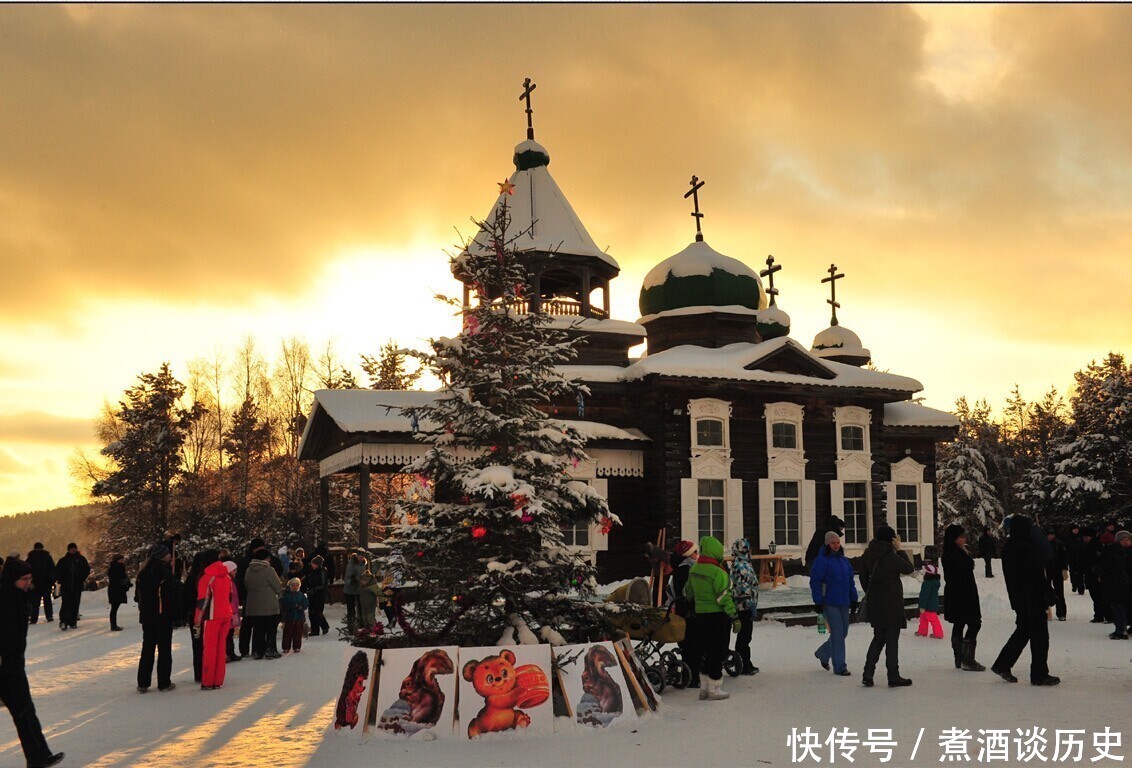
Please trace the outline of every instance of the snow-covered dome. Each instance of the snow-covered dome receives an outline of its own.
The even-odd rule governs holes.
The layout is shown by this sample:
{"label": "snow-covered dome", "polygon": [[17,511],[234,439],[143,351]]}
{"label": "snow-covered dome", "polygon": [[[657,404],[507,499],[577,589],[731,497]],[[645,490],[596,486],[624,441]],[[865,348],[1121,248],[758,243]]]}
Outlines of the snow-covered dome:
{"label": "snow-covered dome", "polygon": [[866,365],[871,360],[871,354],[869,350],[864,348],[860,339],[857,334],[841,325],[833,325],[818,333],[814,339],[811,352],[821,358],[858,366]]}
{"label": "snow-covered dome", "polygon": [[676,309],[702,307],[708,312],[717,307],[732,307],[750,310],[760,310],[767,306],[766,295],[757,272],[738,260],[719,253],[702,241],[694,241],[687,248],[656,265],[645,277],[640,294],[639,306],[642,316],[648,316]]}
{"label": "snow-covered dome", "polygon": [[767,340],[789,335],[791,319],[788,314],[775,304],[757,312],[757,328],[761,339]]}

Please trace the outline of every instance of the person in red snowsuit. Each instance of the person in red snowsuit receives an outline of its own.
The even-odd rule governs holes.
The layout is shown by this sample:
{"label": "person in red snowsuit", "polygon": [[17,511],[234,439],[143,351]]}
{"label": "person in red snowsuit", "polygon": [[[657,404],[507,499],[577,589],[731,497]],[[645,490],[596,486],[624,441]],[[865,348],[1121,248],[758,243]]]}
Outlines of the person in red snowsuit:
{"label": "person in red snowsuit", "polygon": [[220,688],[224,682],[226,667],[226,644],[233,617],[231,602],[232,584],[228,567],[222,562],[217,561],[207,566],[198,583],[197,606],[194,618],[194,632],[201,632],[203,637],[202,690],[214,690]]}

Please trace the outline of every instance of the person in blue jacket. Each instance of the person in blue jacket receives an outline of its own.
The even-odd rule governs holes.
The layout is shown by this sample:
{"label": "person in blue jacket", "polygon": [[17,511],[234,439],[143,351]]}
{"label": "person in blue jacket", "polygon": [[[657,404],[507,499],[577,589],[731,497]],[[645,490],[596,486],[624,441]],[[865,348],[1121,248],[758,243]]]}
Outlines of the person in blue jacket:
{"label": "person in blue jacket", "polygon": [[824,615],[828,628],[828,639],[814,653],[824,669],[830,669],[831,660],[835,675],[850,676],[846,661],[845,640],[847,636],[850,612],[856,611],[858,604],[858,595],[855,584],[853,567],[843,552],[841,539],[835,531],[828,531],[825,536],[825,541],[811,567],[810,576],[811,591],[816,610]]}

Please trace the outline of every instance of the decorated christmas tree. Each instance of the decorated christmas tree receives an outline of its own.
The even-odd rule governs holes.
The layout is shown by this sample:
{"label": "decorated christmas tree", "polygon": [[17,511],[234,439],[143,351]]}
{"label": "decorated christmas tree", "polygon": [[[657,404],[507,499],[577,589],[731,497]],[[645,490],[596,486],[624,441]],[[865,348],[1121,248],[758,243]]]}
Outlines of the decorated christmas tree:
{"label": "decorated christmas tree", "polygon": [[463,326],[459,337],[431,340],[432,351],[419,356],[443,385],[434,404],[408,410],[421,440],[431,445],[425,456],[405,469],[416,476],[419,495],[403,504],[406,520],[389,541],[392,554],[377,567],[398,571],[410,597],[397,606],[397,619],[409,641],[466,645],[587,639],[609,635],[603,612],[593,601],[594,571],[590,563],[565,546],[562,528],[582,523],[616,524],[604,499],[587,484],[570,478],[569,469],[586,459],[582,438],[574,428],[547,415],[553,403],[574,402],[585,387],[563,378],[556,367],[575,357],[574,343],[562,331],[551,329],[545,312],[527,306],[528,271],[508,238],[509,214],[505,203],[455,258],[454,271],[477,296],[472,306],[461,307]]}

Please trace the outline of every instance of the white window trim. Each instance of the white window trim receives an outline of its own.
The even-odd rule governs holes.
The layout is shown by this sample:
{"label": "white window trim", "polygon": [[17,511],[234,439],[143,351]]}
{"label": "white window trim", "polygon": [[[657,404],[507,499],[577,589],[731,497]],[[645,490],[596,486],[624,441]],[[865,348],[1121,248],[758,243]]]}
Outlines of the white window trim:
{"label": "white window trim", "polygon": [[[806,463],[803,438],[803,429],[804,407],[799,404],[788,402],[778,402],[765,405],[764,416],[766,424],[766,443],[768,455],[768,475],[769,479],[800,480],[804,479],[804,472]],[[797,437],[797,449],[774,448],[773,443],[773,427],[774,423],[790,423],[795,425]]]}
{"label": "white window trim", "polygon": [[[815,529],[816,491],[816,482],[805,478],[806,459],[803,433],[804,415],[804,406],[791,402],[783,401],[765,404],[764,413],[768,461],[767,478],[759,480],[759,544],[763,550],[774,537],[773,481],[798,481],[801,495],[799,546],[787,545],[776,541],[776,551],[790,556],[803,554]],[[794,449],[774,448],[773,443],[773,427],[774,423],[791,423],[795,425],[798,447]]]}
{"label": "white window trim", "polygon": [[[867,409],[855,406],[847,406],[834,408],[835,440],[837,449],[836,468],[838,480],[854,482],[871,482],[873,462],[871,456],[871,412]],[[864,438],[864,446],[862,451],[847,451],[842,448],[842,429],[846,426],[857,426],[863,428]]]}
{"label": "white window trim", "polygon": [[934,544],[935,531],[934,496],[932,484],[924,482],[924,473],[927,466],[908,456],[898,462],[892,464],[890,470],[891,481],[885,484],[887,501],[886,508],[886,519],[891,526],[895,527],[896,485],[918,485],[918,493],[919,541],[905,542],[913,547],[912,551],[922,554],[923,547]]}
{"label": "white window trim", "polygon": [[[776,544],[776,553],[788,556],[802,556],[815,529],[816,489],[816,481],[797,477],[762,478],[758,482],[759,532],[759,548],[766,549],[770,541],[774,540]],[[800,495],[800,512],[799,545],[788,545],[775,539],[774,526],[774,496],[773,485],[776,480],[798,482]]]}
{"label": "white window trim", "polygon": [[[691,432],[690,477],[681,479],[681,538],[698,543],[698,480],[723,480],[725,497],[724,508],[725,519],[724,528],[726,541],[722,542],[726,551],[734,540],[745,535],[743,524],[743,492],[742,481],[731,477],[732,462],[730,440],[730,420],[732,413],[732,406],[730,402],[712,398],[700,398],[689,401],[687,409]],[[723,446],[700,446],[696,444],[696,421],[702,418],[713,418],[723,422]]]}
{"label": "white window trim", "polygon": [[[567,545],[567,550],[585,557],[592,564],[596,563],[596,552],[608,550],[608,534],[601,533],[602,521],[598,520],[589,524],[589,545],[583,546]],[[603,498],[608,500],[608,478],[576,478],[582,479],[590,486]]]}
{"label": "white window trim", "polygon": [[843,547],[848,555],[855,555],[863,553],[869,540],[873,538],[872,505],[873,497],[872,484],[867,480],[849,479],[851,480],[830,480],[831,513],[844,520],[844,485],[848,482],[864,482],[866,491],[866,537],[865,542],[858,544],[843,543]]}

